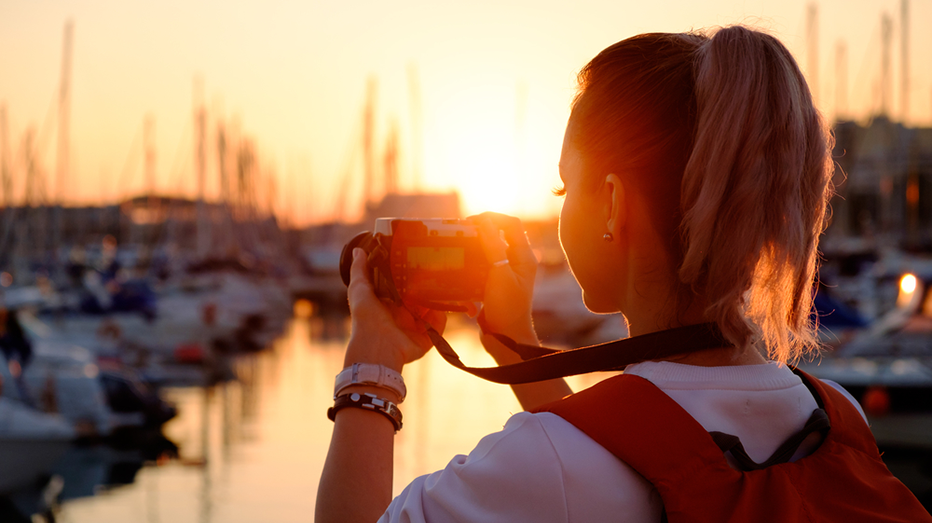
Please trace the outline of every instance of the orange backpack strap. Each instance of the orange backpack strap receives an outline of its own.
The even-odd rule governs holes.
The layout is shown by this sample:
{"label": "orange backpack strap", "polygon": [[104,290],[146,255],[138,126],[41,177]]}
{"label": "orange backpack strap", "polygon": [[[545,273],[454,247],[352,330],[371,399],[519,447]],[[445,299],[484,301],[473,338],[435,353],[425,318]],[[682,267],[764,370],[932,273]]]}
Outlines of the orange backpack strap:
{"label": "orange backpack strap", "polygon": [[793,369],[794,373],[798,375],[809,389],[820,408],[824,409],[832,422],[833,426],[844,427],[845,430],[835,430],[833,434],[834,440],[841,444],[854,448],[868,455],[880,457],[876,442],[867,424],[861,414],[853,404],[839,391],[807,373],[798,369]]}
{"label": "orange backpack strap", "polygon": [[[719,507],[736,504],[723,485],[740,481],[741,473],[729,467],[722,452],[707,431],[673,400],[653,384],[638,376],[622,374],[603,381],[583,391],[535,410],[554,413],[571,423],[645,477],[659,491],[669,521],[717,521],[707,517],[717,512]],[[681,485],[700,475],[704,481],[694,483],[688,500],[677,501]]]}
{"label": "orange backpack strap", "polygon": [[932,518],[904,485],[891,475],[881,460],[871,433],[857,410],[841,393],[806,374],[797,371],[828,416],[832,427],[817,451],[795,462],[777,464],[759,470],[739,471],[731,468],[710,434],[669,396],[647,380],[633,375],[619,375],[557,402],[538,408],[537,412],[552,412],[570,422],[642,475],[657,489],[663,501],[666,518],[671,522],[738,521],[843,521],[932,522]]}
{"label": "orange backpack strap", "polygon": [[[568,421],[617,456],[625,456],[624,461],[639,471],[653,469],[664,470],[681,469],[687,471],[706,467],[707,463],[719,460],[725,468],[722,472],[730,476],[737,475],[737,471],[730,469],[708,432],[672,399],[650,382],[638,376],[622,374],[603,381],[585,390],[539,408],[538,412],[551,412]],[[640,453],[629,456],[631,448],[664,449],[663,453]],[[660,478],[645,477],[652,483]],[[642,457],[650,462],[640,463]]]}

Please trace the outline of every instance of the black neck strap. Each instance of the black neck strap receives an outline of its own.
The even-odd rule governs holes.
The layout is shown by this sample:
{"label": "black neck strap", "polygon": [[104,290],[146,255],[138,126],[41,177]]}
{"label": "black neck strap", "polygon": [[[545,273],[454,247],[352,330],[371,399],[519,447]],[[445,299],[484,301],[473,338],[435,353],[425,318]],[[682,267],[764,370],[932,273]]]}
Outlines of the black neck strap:
{"label": "black neck strap", "polygon": [[488,333],[507,347],[517,353],[525,360],[519,363],[487,368],[469,367],[463,364],[453,349],[437,331],[428,326],[427,333],[443,358],[452,365],[483,379],[502,384],[520,384],[600,371],[621,370],[628,365],[639,362],[731,345],[724,337],[715,323],[705,323],[666,330],[581,348],[560,351],[543,347],[520,344],[501,334]]}
{"label": "black neck strap", "polygon": [[[535,382],[599,371],[621,370],[633,363],[732,345],[724,337],[715,323],[707,323],[676,328],[591,346],[561,351],[538,346],[522,345],[503,335],[489,332],[484,326],[483,316],[481,312],[479,318],[480,328],[520,356],[524,361],[515,364],[486,368],[469,367],[462,363],[459,357],[442,335],[421,318],[427,334],[445,360],[452,365],[483,379],[502,384],[518,384]],[[370,267],[380,268],[386,275],[391,274],[388,264],[388,252],[380,245],[369,254],[368,261]],[[394,286],[392,279],[388,278],[388,285],[393,303],[404,305],[403,301]],[[420,317],[412,311],[414,318]]]}

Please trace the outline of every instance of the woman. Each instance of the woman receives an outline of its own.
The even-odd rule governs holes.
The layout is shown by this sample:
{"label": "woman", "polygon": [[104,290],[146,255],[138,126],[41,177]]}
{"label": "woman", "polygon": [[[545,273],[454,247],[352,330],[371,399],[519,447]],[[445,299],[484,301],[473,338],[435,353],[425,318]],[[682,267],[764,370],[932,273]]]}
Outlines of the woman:
{"label": "woman", "polygon": [[[814,327],[809,318],[818,236],[823,230],[831,187],[830,137],[794,59],[774,37],[740,26],[705,34],[646,34],[624,40],[604,50],[582,70],[559,161],[565,199],[560,222],[560,240],[589,310],[599,313],[623,312],[633,336],[712,321],[731,344],[628,366],[624,374],[647,380],[706,430],[738,437],[749,460],[761,464],[804,428],[821,405],[805,383],[784,364],[816,348]],[[503,431],[484,438],[469,456],[457,456],[443,471],[417,479],[391,502],[393,424],[388,416],[358,408],[339,409],[318,496],[317,517],[321,521],[433,521],[660,521],[666,508],[678,504],[631,465],[571,423],[576,408],[560,402],[554,412],[520,413],[510,418]],[[525,344],[538,344],[529,312],[536,264],[517,219],[488,214],[478,217],[491,269],[483,310],[486,328]],[[365,256],[354,255],[349,297],[354,323],[344,362],[381,365],[397,372],[432,346],[406,311],[386,309],[374,296],[365,276]],[[512,387],[524,408],[530,412],[571,393],[562,380]],[[370,393],[397,403],[404,391],[394,384],[345,386],[341,393]],[[786,460],[796,460],[817,450],[825,431],[803,434]],[[481,342],[501,365],[520,358],[485,334]],[[635,402],[609,396],[599,407]],[[728,464],[737,468],[737,450],[728,454]],[[442,318],[432,314],[430,323],[442,328]]]}

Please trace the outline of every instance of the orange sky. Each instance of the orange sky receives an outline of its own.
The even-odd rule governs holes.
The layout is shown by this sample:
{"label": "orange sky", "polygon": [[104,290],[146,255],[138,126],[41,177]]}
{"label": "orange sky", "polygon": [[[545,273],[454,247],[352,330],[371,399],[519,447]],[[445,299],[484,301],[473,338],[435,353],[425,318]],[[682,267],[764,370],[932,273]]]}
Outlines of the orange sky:
{"label": "orange sky", "polygon": [[[410,2],[356,1],[259,2],[166,0],[152,5],[106,0],[65,2],[14,0],[0,3],[0,102],[6,105],[15,179],[14,195],[21,199],[25,184],[21,149],[28,128],[35,128],[42,145],[38,154],[48,196],[61,195],[67,203],[108,201],[143,192],[143,121],[153,119],[157,191],[195,196],[193,104],[195,77],[202,77],[208,114],[208,144],[213,152],[220,121],[254,140],[263,176],[276,181],[275,209],[301,224],[330,219],[344,193],[345,218],[354,218],[361,191],[360,161],[346,182],[347,165],[358,139],[367,78],[378,79],[376,137],[380,150],[391,122],[397,122],[400,144],[400,182],[403,190],[412,187],[410,66],[416,67],[423,120],[423,188],[442,190],[455,187],[462,192],[467,213],[490,209],[534,217],[556,214],[560,201],[548,192],[558,181],[556,166],[576,71],[602,48],[627,36],[647,31],[678,31],[740,21],[767,27],[784,41],[807,69],[805,1],[582,1]],[[899,115],[899,0],[819,1],[818,99],[827,115],[835,115],[835,45],[840,39],[848,43],[848,106],[851,114],[862,118],[879,110],[881,13],[893,16],[893,106]],[[911,10],[910,122],[927,126],[932,118],[932,35],[923,29],[932,18],[932,2],[913,0]],[[61,188],[55,185],[56,97],[60,76],[63,26],[70,17],[74,22],[70,133],[70,170]],[[217,193],[216,153],[208,153],[209,196]]]}

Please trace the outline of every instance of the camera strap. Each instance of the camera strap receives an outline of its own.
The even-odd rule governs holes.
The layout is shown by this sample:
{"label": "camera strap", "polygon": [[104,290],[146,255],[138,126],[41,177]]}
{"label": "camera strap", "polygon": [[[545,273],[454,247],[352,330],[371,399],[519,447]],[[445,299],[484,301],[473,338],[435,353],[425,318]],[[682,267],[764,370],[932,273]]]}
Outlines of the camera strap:
{"label": "camera strap", "polygon": [[[478,321],[483,333],[491,336],[524,359],[520,363],[484,368],[466,366],[446,340],[427,322],[409,309],[413,317],[419,318],[425,327],[426,333],[444,359],[452,365],[478,377],[500,384],[518,384],[536,382],[599,371],[623,370],[627,365],[643,361],[732,345],[724,338],[716,323],[706,323],[665,330],[590,346],[566,350],[559,350],[517,343],[509,337],[490,331],[484,320],[484,312],[480,312]],[[379,243],[369,252],[368,262],[370,266],[380,269],[383,275],[391,275],[387,249]],[[405,306],[390,277],[378,276],[385,279],[385,285],[394,303]],[[344,283],[349,283],[349,273],[344,275]]]}
{"label": "camera strap", "polygon": [[648,360],[715,348],[730,346],[715,323],[706,323],[681,327],[574,349],[560,350],[521,344],[504,335],[487,332],[480,313],[480,328],[520,356],[524,361],[514,364],[484,368],[466,366],[442,335],[431,327],[427,326],[427,334],[443,358],[452,365],[478,377],[500,384],[522,384],[600,371],[622,370],[628,365]]}

